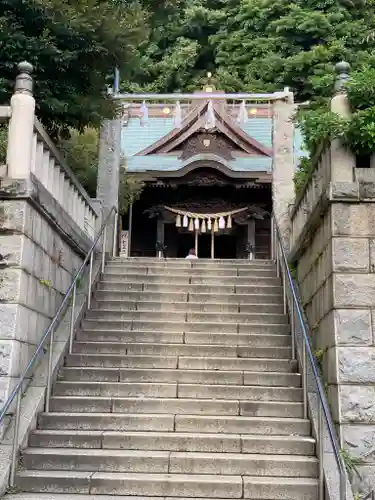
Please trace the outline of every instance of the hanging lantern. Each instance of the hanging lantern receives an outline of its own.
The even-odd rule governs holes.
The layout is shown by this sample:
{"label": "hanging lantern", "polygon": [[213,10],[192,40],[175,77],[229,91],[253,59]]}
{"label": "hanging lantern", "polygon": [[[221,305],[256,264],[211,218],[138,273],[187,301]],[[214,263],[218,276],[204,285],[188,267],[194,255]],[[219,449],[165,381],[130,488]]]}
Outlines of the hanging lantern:
{"label": "hanging lantern", "polygon": [[202,233],[206,233],[206,221],[204,218],[202,221],[201,227],[201,231]]}
{"label": "hanging lantern", "polygon": [[224,217],[221,216],[219,219],[219,229],[221,230],[225,229],[225,221]]}
{"label": "hanging lantern", "polygon": [[189,221],[187,215],[185,214],[183,218],[183,227],[186,228],[188,227]]}
{"label": "hanging lantern", "polygon": [[210,231],[212,230],[212,222],[210,218],[209,218],[207,222],[207,230]]}
{"label": "hanging lantern", "polygon": [[229,215],[227,221],[227,228],[230,229],[232,228],[232,219],[231,215]]}
{"label": "hanging lantern", "polygon": [[218,221],[216,218],[214,222],[213,232],[218,232],[219,230]]}
{"label": "hanging lantern", "polygon": [[176,218],[176,227],[181,227],[181,216],[179,213]]}
{"label": "hanging lantern", "polygon": [[198,218],[197,217],[194,221],[194,229],[197,231],[199,231],[200,227],[200,222]]}
{"label": "hanging lantern", "polygon": [[190,231],[194,231],[194,227],[193,220],[192,217],[189,222],[188,230]]}

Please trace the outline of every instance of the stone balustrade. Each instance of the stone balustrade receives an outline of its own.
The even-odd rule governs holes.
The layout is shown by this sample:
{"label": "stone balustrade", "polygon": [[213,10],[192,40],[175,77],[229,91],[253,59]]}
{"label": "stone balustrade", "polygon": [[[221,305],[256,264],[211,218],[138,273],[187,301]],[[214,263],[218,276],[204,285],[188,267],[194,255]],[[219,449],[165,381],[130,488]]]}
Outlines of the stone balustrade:
{"label": "stone balustrade", "polygon": [[22,62],[18,67],[15,89],[9,106],[0,106],[0,120],[2,136],[7,133],[6,158],[2,147],[0,162],[0,350],[1,357],[0,370],[0,404],[6,400],[26,366],[61,302],[84,258],[93,243],[101,208],[92,201],[71,170],[44,128],[35,115],[35,101],[32,90],[32,65]]}
{"label": "stone balustrade", "polygon": [[293,249],[300,246],[308,233],[311,229],[311,220],[319,216],[320,208],[323,201],[327,198],[331,179],[331,150],[329,146],[321,148],[314,161],[314,168],[310,176],[299,195],[291,212],[291,233],[290,248]]}
{"label": "stone balustrade", "polygon": [[91,204],[89,196],[74,175],[46,132],[39,120],[35,117],[32,145],[30,171],[77,224],[79,228],[87,234],[93,240],[95,228],[96,212]]}

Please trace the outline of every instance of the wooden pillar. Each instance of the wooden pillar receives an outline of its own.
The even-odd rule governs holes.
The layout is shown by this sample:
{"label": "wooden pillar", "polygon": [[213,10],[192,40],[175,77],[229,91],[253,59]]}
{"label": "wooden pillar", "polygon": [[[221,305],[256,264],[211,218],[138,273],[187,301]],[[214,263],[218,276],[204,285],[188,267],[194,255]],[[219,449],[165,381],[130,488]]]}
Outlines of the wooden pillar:
{"label": "wooden pillar", "polygon": [[250,220],[248,223],[248,230],[247,239],[248,243],[252,249],[252,251],[249,255],[249,259],[251,260],[255,259],[255,220]]}
{"label": "wooden pillar", "polygon": [[132,236],[133,218],[133,204],[130,204],[129,209],[129,224],[128,243],[128,257],[131,257],[131,252]]}
{"label": "wooden pillar", "polygon": [[[165,225],[163,220],[162,219],[158,219],[157,222],[157,242],[164,246],[165,232]],[[157,256],[160,257],[160,252],[157,251]]]}

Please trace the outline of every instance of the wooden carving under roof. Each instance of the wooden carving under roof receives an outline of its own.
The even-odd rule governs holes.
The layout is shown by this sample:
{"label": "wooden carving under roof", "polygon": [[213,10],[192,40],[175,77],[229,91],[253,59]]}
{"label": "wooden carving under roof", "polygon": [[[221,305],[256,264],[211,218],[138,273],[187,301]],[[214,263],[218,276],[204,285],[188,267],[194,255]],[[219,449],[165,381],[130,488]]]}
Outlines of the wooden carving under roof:
{"label": "wooden carving under roof", "polygon": [[[230,151],[237,150],[247,155],[253,156],[272,157],[272,150],[246,134],[236,122],[225,111],[220,103],[216,102],[212,103],[215,116],[215,127],[208,132],[205,127],[206,123],[206,114],[209,102],[210,101],[206,101],[192,110],[185,118],[180,129],[175,129],[165,136],[137,154],[137,156],[141,156],[161,154],[168,154],[183,150],[182,157],[188,157],[194,145],[199,148],[203,147],[205,152],[214,152],[219,153],[224,158],[232,159]],[[204,146],[204,142],[208,140],[210,135],[211,140],[209,146]],[[211,139],[217,135],[217,140]],[[227,147],[229,151],[225,151]]]}
{"label": "wooden carving under roof", "polygon": [[230,161],[234,159],[232,152],[235,148],[235,146],[232,142],[228,140],[226,136],[205,132],[195,134],[189,138],[183,146],[182,152],[180,158],[184,160],[192,157],[198,154],[207,152],[215,154],[223,158],[228,161]]}

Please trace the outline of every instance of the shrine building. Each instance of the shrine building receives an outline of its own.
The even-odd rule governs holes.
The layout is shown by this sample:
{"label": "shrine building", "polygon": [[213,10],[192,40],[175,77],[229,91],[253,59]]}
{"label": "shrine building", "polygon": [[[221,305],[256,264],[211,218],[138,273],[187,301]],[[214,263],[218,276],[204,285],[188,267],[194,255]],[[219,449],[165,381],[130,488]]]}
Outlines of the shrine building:
{"label": "shrine building", "polygon": [[[185,258],[190,248],[195,248],[199,258],[236,259],[270,259],[271,243],[270,217],[272,210],[273,119],[271,102],[232,101],[200,98],[187,103],[129,103],[125,105],[122,120],[121,143],[125,169],[145,184],[142,192],[123,221],[123,229],[128,230],[129,255],[133,257],[155,257],[160,250],[169,258]],[[296,157],[299,152],[300,139],[296,134],[295,141]]]}

